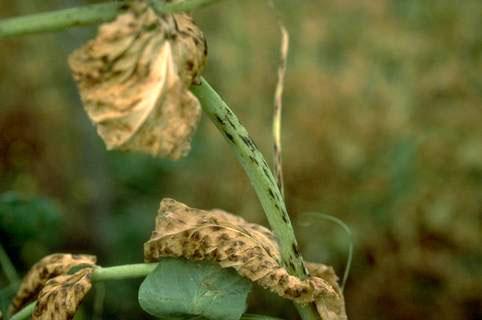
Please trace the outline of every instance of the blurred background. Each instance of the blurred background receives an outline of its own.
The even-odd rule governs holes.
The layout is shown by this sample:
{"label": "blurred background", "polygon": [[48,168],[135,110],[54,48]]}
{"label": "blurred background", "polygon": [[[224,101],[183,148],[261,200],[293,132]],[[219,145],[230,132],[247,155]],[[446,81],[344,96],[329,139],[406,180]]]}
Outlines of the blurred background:
{"label": "blurred background", "polygon": [[[344,231],[327,221],[304,219],[303,213],[316,211],[335,216],[351,227],[355,245],[353,265],[345,293],[349,319],[482,319],[482,124],[482,2],[478,0],[336,0],[275,1],[291,36],[283,120],[283,138],[286,199],[306,259],[333,265],[341,277],[345,264],[348,241]],[[57,33],[34,35],[0,41],[0,224],[1,260],[14,266],[0,274],[0,307],[4,309],[24,273],[41,257],[54,252],[95,253],[101,266],[142,262],[142,245],[149,237],[160,200],[167,196],[200,209],[221,208],[243,216],[253,222],[266,224],[262,210],[245,175],[228,146],[207,117],[202,119],[188,157],[176,162],[127,153],[107,152],[84,112],[66,62],[68,54],[96,33],[96,26]],[[209,62],[204,76],[219,91],[240,118],[269,161],[272,157],[271,120],[280,38],[274,11],[263,0],[224,1],[195,13],[196,20],[209,38]],[[137,305],[138,280],[107,283],[103,308],[93,312],[93,299],[103,294],[98,290],[89,296],[76,319],[150,319]],[[0,1],[0,18],[94,3],[78,0]],[[249,311],[296,319],[292,305],[259,289],[251,298]]]}

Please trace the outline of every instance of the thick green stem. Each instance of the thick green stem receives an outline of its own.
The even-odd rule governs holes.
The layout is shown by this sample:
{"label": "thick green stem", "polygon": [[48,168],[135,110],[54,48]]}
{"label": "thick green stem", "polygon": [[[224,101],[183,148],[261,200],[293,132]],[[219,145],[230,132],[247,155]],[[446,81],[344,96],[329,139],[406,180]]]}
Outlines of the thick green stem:
{"label": "thick green stem", "polygon": [[193,93],[198,97],[205,112],[224,136],[234,152],[248,176],[256,192],[268,219],[270,226],[280,242],[281,254],[283,261],[290,272],[304,278],[307,274],[304,267],[302,258],[297,247],[297,242],[295,237],[293,228],[286,210],[284,202],[276,182],[263,156],[257,148],[254,142],[246,130],[240,123],[236,116],[212,87],[202,78],[201,85],[191,87]]}
{"label": "thick green stem", "polygon": [[[30,15],[2,20],[0,20],[0,38],[45,32],[61,31],[68,28],[89,25],[113,20],[124,8],[124,2],[111,2],[104,3],[43,13]],[[170,13],[175,12],[188,11],[211,4],[220,0],[188,0],[167,4],[158,0],[152,0],[153,8],[159,13]]]}
{"label": "thick green stem", "polygon": [[[308,274],[302,259],[292,225],[279,189],[270,169],[263,156],[246,130],[240,123],[238,119],[228,106],[212,87],[202,78],[200,86],[194,86],[190,89],[199,99],[203,109],[228,142],[249,178],[251,183],[254,188],[264,210],[271,228],[279,241],[281,254],[284,265],[290,273],[304,279]],[[302,306],[297,305],[300,314],[304,320],[311,319],[319,319],[313,305]]]}

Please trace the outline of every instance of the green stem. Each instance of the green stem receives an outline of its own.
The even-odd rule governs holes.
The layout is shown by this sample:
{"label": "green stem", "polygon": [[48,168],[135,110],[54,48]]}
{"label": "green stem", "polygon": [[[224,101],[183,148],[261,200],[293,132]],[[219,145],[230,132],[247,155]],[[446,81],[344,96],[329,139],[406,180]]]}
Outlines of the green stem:
{"label": "green stem", "polygon": [[154,270],[158,263],[152,263],[146,264],[142,263],[139,264],[124,265],[104,268],[100,267],[96,269],[92,276],[92,281],[95,282],[105,281],[112,280],[117,280],[128,279],[133,278],[144,277]]}
{"label": "green stem", "polygon": [[[0,20],[0,39],[8,37],[24,35],[36,33],[60,31],[73,27],[84,26],[113,20],[123,9],[124,2],[110,2],[108,3],[94,4],[76,8],[72,8],[12,18],[8,19]],[[180,2],[166,4],[158,0],[151,0],[154,8],[159,13],[170,13],[184,11],[188,11],[211,4],[220,0],[187,0]]]}
{"label": "green stem", "polygon": [[[201,79],[201,85],[191,87],[192,92],[197,96],[201,103],[203,109],[228,142],[249,178],[251,183],[254,188],[264,210],[271,228],[279,241],[282,260],[289,273],[304,279],[308,274],[302,259],[292,225],[279,189],[275,180],[263,156],[246,130],[240,123],[238,119],[228,106],[212,87],[207,83],[205,79]],[[299,312],[304,320],[319,319],[313,304],[304,306],[296,305]]]}
{"label": "green stem", "polygon": [[16,284],[19,280],[19,278],[15,269],[6,252],[1,244],[0,245],[0,265],[5,275],[11,284]]}
{"label": "green stem", "polygon": [[166,4],[163,3],[158,0],[151,0],[155,11],[158,13],[179,12],[187,11],[191,11],[194,9],[198,9],[212,4],[221,0],[185,0],[181,2],[177,2]]}
{"label": "green stem", "polygon": [[21,320],[30,318],[31,314],[32,314],[36,304],[36,301],[34,301],[22,309],[18,312],[13,315],[13,316],[8,319],[10,320]]}

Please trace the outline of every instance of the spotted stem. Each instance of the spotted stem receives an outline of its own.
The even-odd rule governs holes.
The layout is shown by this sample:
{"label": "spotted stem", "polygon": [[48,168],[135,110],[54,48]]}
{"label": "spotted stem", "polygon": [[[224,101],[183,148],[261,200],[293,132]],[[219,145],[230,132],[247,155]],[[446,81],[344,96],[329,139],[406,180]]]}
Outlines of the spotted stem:
{"label": "spotted stem", "polygon": [[[303,279],[309,275],[304,265],[303,261],[289,216],[286,209],[284,201],[275,179],[266,161],[247,131],[241,124],[236,116],[215,90],[209,85],[205,79],[201,79],[201,84],[191,88],[192,92],[196,95],[200,102],[204,111],[222,134],[231,147],[246,173],[260,201],[272,230],[279,242],[282,261],[289,273]],[[313,304],[303,306],[296,305],[303,319],[319,319]]]}

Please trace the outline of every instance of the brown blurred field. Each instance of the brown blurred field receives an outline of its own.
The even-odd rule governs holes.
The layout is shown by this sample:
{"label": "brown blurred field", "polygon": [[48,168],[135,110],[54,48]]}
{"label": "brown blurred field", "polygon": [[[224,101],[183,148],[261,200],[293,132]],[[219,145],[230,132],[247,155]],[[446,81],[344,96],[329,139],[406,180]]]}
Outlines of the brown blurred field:
{"label": "brown blurred field", "polygon": [[[336,216],[349,225],[354,235],[355,257],[345,293],[349,319],[438,319],[482,319],[482,124],[482,2],[478,0],[397,0],[278,1],[277,7],[292,36],[284,101],[283,138],[286,199],[306,259],[332,264],[341,276],[347,253],[347,236],[330,222],[320,220],[303,227],[303,213],[316,211]],[[25,198],[40,197],[53,201],[60,215],[53,215],[54,226],[41,222],[42,227],[23,232],[22,226],[6,230],[4,223],[15,226],[24,222],[0,220],[0,240],[21,275],[42,256],[58,251],[97,253],[101,265],[142,262],[142,243],[148,239],[160,199],[168,196],[196,208],[221,208],[244,216],[253,222],[266,223],[256,196],[227,144],[205,116],[197,132],[190,155],[178,162],[107,151],[84,113],[66,62],[68,54],[96,32],[94,27],[0,41],[0,193],[15,192]],[[236,112],[267,158],[271,160],[271,117],[278,59],[279,33],[274,12],[265,1],[227,1],[194,13],[209,41],[209,63],[204,75]],[[108,284],[102,319],[149,319],[136,304],[136,281]],[[21,0],[0,2],[0,18],[76,6],[87,1],[41,1]],[[248,311],[295,319],[295,311],[291,305],[258,289]],[[91,319],[91,296],[77,319]],[[0,305],[4,308],[12,292],[0,291]],[[0,274],[1,288],[7,280]]]}

